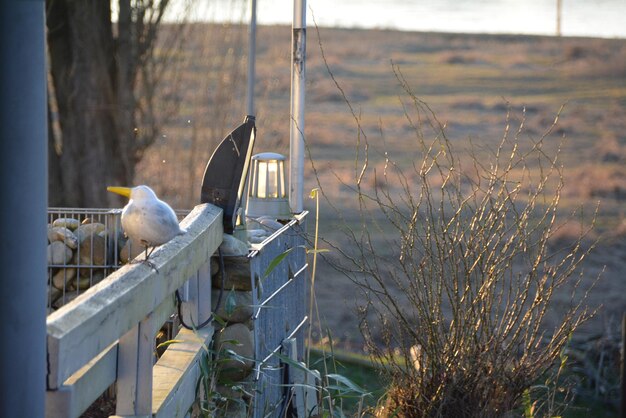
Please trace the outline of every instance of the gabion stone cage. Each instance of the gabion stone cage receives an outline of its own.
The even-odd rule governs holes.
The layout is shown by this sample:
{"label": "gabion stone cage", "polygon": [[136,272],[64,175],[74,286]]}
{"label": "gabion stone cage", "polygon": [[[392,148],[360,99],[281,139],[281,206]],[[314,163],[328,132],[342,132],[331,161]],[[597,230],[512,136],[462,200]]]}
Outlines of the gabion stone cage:
{"label": "gabion stone cage", "polygon": [[[48,246],[47,250],[48,276],[47,308],[49,314],[72,300],[115,270],[134,258],[144,250],[143,246],[133,243],[125,237],[121,225],[121,209],[48,208]],[[176,211],[181,220],[189,211]]]}

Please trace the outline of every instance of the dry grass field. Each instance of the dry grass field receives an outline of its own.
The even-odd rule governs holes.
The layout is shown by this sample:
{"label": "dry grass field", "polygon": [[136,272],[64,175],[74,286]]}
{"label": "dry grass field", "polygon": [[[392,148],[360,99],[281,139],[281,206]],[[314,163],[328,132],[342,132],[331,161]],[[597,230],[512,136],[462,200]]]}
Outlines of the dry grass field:
{"label": "dry grass field", "polygon": [[[512,131],[524,120],[524,128],[519,137],[520,147],[528,147],[545,133],[560,111],[558,123],[546,140],[547,151],[553,151],[564,136],[561,160],[564,167],[565,186],[561,206],[565,214],[581,206],[587,221],[599,202],[597,233],[602,241],[584,267],[590,283],[604,268],[602,278],[590,295],[590,305],[602,307],[586,330],[598,333],[617,332],[626,304],[626,40],[421,33],[369,30],[345,30],[322,28],[308,28],[306,139],[319,181],[330,201],[347,221],[357,221],[354,195],[339,180],[351,185],[358,173],[355,161],[357,139],[365,134],[370,145],[371,167],[382,167],[382,149],[403,165],[420,158],[412,140],[414,132],[404,115],[403,105],[410,104],[391,68],[393,62],[416,94],[430,106],[440,120],[455,150],[461,155],[473,146],[478,154],[487,156],[503,135],[509,111]],[[147,153],[138,171],[137,183],[148,183],[180,209],[196,205],[204,166],[218,140],[243,119],[245,106],[245,27],[197,25],[191,26],[185,47],[178,52],[184,65],[178,78],[180,107],[163,128],[162,137]],[[290,48],[291,27],[260,27],[258,33],[256,98],[258,129],[257,152],[271,150],[288,154],[289,120]],[[351,284],[324,264],[317,273],[317,297],[322,319],[342,346],[359,350],[361,342],[355,317],[355,292]],[[337,225],[338,213],[323,203],[320,229],[327,240],[342,240]],[[310,164],[306,176],[305,194],[318,185]],[[565,239],[579,229],[575,226],[558,231]],[[364,131],[359,134],[356,119]]]}

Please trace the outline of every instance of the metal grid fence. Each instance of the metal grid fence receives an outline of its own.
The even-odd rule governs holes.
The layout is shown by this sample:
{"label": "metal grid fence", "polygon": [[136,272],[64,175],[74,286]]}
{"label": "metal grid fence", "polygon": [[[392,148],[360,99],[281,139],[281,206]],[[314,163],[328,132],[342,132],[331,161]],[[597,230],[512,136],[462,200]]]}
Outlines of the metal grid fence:
{"label": "metal grid fence", "polygon": [[[48,314],[69,302],[143,251],[143,247],[128,241],[123,232],[121,225],[121,217],[122,209],[76,208],[48,208],[48,261],[47,282],[48,286],[47,299]],[[180,220],[190,211],[180,210],[176,212]]]}
{"label": "metal grid fence", "polygon": [[[285,378],[283,365],[276,353],[283,353],[283,341],[296,338],[296,357],[298,361],[304,361],[305,331],[309,325],[306,313],[307,269],[304,233],[306,227],[304,216],[299,220],[293,220],[284,228],[273,235],[256,250],[249,255],[251,261],[252,299],[255,308],[253,317],[254,325],[256,367],[254,373],[254,380],[256,384],[256,393],[254,399],[254,417],[279,416],[287,400],[286,387],[289,383]],[[267,267],[278,257],[288,251],[286,258],[270,272],[266,271]]]}

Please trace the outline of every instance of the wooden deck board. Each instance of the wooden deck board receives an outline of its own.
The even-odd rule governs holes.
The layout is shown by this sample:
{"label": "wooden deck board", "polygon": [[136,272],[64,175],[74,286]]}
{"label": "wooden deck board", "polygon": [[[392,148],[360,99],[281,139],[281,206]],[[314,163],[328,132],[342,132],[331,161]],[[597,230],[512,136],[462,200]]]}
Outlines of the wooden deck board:
{"label": "wooden deck board", "polygon": [[195,332],[183,328],[174,339],[183,341],[182,342],[171,344],[153,368],[152,411],[154,417],[172,418],[184,416],[195,399],[195,387],[200,375],[199,360],[204,351],[204,346],[208,345],[214,333],[212,325]]}

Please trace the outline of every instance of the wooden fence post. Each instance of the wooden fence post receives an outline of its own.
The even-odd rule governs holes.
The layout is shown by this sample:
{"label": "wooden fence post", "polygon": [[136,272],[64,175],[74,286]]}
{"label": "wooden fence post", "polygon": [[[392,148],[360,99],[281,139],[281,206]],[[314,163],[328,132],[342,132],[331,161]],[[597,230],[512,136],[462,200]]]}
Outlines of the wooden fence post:
{"label": "wooden fence post", "polygon": [[169,318],[174,309],[174,299],[169,297],[136,326],[120,338],[118,347],[117,380],[117,401],[116,412],[117,416],[151,417],[153,406],[153,366],[155,362],[155,335],[161,327]]}
{"label": "wooden fence post", "polygon": [[153,315],[149,316],[124,335],[119,341],[118,356],[117,389],[117,397],[116,412],[118,416],[150,417],[152,410],[152,368],[154,360],[156,326]]}

